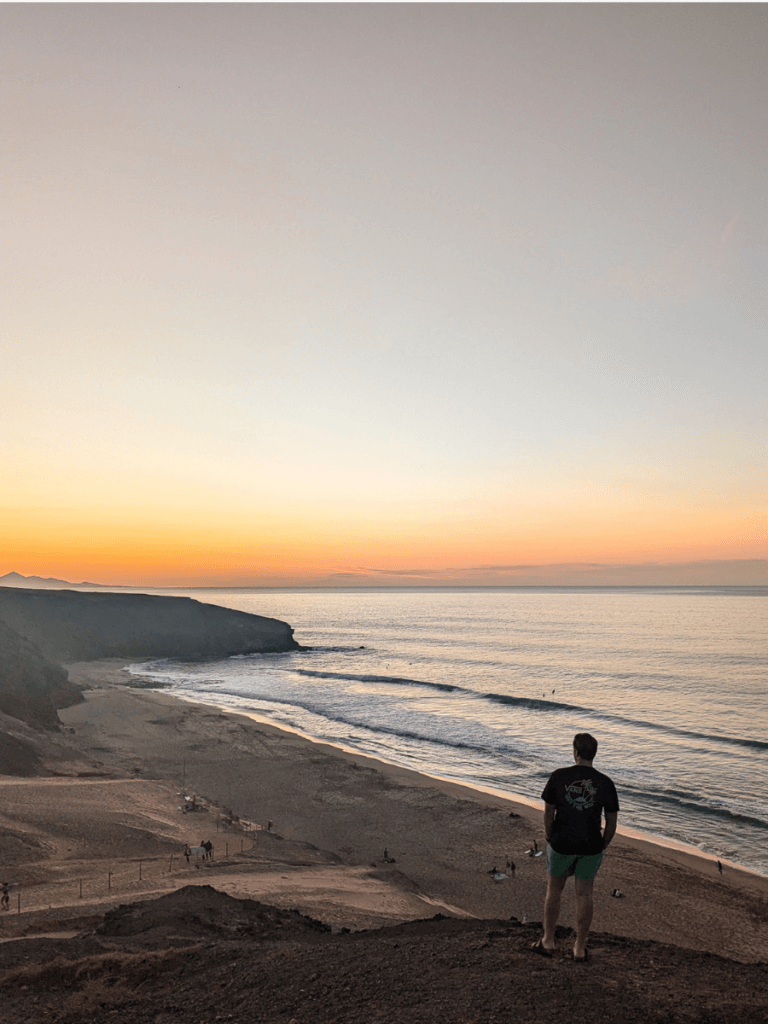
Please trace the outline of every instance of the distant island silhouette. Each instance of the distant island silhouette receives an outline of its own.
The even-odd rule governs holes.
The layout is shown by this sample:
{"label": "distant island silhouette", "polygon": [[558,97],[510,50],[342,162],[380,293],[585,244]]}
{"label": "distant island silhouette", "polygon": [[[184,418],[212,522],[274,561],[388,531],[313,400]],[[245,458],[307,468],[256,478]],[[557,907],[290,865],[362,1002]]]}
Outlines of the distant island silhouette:
{"label": "distant island silhouette", "polygon": [[26,576],[14,571],[12,571],[0,577],[0,587],[8,587],[42,589],[96,588],[117,589],[124,589],[119,587],[110,587],[106,585],[84,581],[80,583],[75,583],[55,578],[35,576]]}

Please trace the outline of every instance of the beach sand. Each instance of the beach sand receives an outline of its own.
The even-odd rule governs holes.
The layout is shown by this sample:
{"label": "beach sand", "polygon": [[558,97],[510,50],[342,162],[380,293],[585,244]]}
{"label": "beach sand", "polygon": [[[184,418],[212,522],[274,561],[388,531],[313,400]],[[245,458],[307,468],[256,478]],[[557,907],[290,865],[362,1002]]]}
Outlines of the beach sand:
{"label": "beach sand", "polygon": [[[136,681],[118,660],[68,665],[72,680],[90,686],[84,702],[59,712],[73,757],[47,765],[48,775],[29,779],[0,778],[0,825],[5,834],[4,863],[12,874],[11,911],[1,916],[0,935],[74,930],[109,907],[193,884],[209,884],[224,892],[303,912],[337,928],[363,929],[442,915],[540,922],[547,875],[543,859],[526,856],[534,841],[543,846],[541,811],[527,804],[435,779],[307,739],[261,721],[180,700],[160,690],[125,685]],[[714,860],[620,833],[607,853],[595,887],[594,932],[652,940],[754,963],[768,959],[768,878],[726,864],[721,876]],[[214,860],[187,864],[181,850],[206,838],[214,843]],[[574,924],[574,903],[570,884],[564,896],[561,925]],[[182,791],[196,798],[197,811],[186,813]],[[496,882],[489,872],[495,867],[510,877]],[[516,863],[514,873],[505,870],[508,857]]]}

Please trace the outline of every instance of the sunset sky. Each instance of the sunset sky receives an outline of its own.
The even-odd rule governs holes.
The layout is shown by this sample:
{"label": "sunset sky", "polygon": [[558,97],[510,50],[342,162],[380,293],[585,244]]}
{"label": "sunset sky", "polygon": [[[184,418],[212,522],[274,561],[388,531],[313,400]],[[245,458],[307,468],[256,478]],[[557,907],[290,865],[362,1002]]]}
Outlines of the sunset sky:
{"label": "sunset sky", "polygon": [[[0,575],[8,571],[106,583],[171,585],[348,582],[568,582],[573,571],[633,583],[649,565],[707,564],[718,582],[768,582],[768,8],[764,5],[407,5],[7,4],[0,6],[0,74],[2,78],[2,488]],[[699,581],[683,565],[666,582]]]}

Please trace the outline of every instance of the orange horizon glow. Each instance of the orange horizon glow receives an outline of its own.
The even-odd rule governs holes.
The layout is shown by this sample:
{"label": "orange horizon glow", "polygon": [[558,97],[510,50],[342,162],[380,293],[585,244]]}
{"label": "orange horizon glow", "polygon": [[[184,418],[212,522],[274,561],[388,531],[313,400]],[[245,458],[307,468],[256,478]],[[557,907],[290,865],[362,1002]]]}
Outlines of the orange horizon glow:
{"label": "orange horizon glow", "polygon": [[178,522],[172,522],[169,510],[154,518],[141,509],[130,515],[127,510],[25,510],[3,513],[2,573],[12,571],[37,576],[128,586],[260,585],[280,585],[280,581],[316,581],[339,576],[354,581],[394,578],[456,581],[486,578],[490,583],[527,576],[529,567],[550,567],[559,574],[564,567],[592,565],[620,567],[766,559],[759,518],[747,510],[735,518],[732,510],[639,510],[620,519],[572,516],[567,528],[559,526],[553,509],[533,524],[530,518],[507,522],[421,517],[384,523],[369,516],[367,520],[302,522],[298,515],[282,523],[255,516],[250,524],[244,516],[226,522],[208,512],[197,519],[190,511],[177,510]]}

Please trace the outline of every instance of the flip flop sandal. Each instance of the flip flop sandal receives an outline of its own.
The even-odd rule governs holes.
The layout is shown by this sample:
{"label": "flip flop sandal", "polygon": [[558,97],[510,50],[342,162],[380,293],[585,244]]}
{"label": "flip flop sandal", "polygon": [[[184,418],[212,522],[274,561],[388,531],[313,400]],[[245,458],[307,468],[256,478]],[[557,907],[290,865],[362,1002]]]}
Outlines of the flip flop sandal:
{"label": "flip flop sandal", "polygon": [[543,946],[543,939],[540,939],[530,947],[531,951],[547,958],[551,958],[554,952]]}

